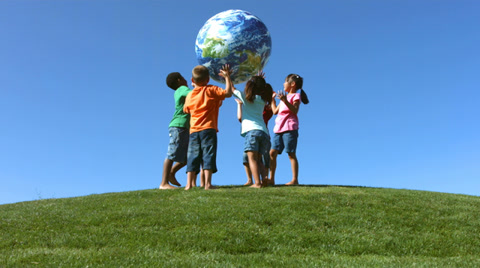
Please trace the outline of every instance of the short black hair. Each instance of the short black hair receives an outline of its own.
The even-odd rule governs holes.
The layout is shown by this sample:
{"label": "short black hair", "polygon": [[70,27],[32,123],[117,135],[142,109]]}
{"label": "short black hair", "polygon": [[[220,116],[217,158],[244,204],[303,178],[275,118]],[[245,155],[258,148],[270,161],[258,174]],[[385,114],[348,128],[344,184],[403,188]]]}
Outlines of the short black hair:
{"label": "short black hair", "polygon": [[176,90],[180,85],[179,80],[183,80],[184,79],[182,75],[178,72],[172,72],[167,76],[166,81],[167,86],[174,90]]}

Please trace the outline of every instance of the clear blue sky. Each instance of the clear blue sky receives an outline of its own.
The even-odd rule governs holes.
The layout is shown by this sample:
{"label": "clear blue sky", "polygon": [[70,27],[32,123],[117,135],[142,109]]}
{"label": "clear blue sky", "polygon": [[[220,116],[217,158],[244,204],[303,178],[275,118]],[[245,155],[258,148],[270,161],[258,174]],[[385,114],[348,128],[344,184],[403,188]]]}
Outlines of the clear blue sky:
{"label": "clear blue sky", "polygon": [[[275,90],[280,90],[287,74],[296,72],[304,77],[304,87],[311,102],[300,107],[300,133],[298,151],[301,184],[381,187],[480,195],[480,1],[438,0],[295,1],[289,4],[281,2],[246,1],[44,0],[2,0],[0,7],[0,204],[47,198],[57,198],[158,188],[168,142],[168,124],[173,113],[173,91],[164,85],[167,73],[178,71],[188,78],[196,63],[194,44],[197,33],[208,18],[227,9],[245,9],[259,17],[269,29],[272,37],[272,55],[264,71]],[[220,171],[212,176],[215,185],[239,185],[247,181],[241,161],[243,144],[234,99],[227,99],[220,109],[218,165]],[[281,184],[291,180],[290,164],[285,153],[279,156],[277,182]],[[184,168],[178,175],[179,183],[186,184]],[[273,130],[273,119],[268,126]]]}

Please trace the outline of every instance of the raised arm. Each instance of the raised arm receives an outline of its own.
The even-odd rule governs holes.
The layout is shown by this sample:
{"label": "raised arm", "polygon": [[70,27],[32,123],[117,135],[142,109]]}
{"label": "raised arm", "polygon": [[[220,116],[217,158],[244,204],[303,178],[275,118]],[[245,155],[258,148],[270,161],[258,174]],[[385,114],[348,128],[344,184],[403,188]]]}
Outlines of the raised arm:
{"label": "raised arm", "polygon": [[239,121],[240,123],[242,120],[242,106],[243,102],[240,100],[236,98],[234,98],[237,103],[237,118]]}
{"label": "raised arm", "polygon": [[231,72],[230,66],[227,64],[225,64],[220,71],[219,75],[225,78],[226,85],[225,92],[226,90],[225,97],[227,98],[231,97],[233,94],[234,87],[230,78]]}
{"label": "raised arm", "polygon": [[272,112],[274,115],[278,114],[279,108],[276,104],[276,99],[275,101],[276,94],[274,91],[272,95],[271,108]]}

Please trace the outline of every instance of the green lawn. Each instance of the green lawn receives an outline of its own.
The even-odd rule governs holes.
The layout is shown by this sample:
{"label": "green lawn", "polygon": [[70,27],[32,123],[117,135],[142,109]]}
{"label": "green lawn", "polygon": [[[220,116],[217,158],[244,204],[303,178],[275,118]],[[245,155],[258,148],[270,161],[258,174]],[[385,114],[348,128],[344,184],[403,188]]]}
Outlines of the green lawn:
{"label": "green lawn", "polygon": [[0,206],[0,267],[480,267],[480,197],[419,191],[356,187],[313,186],[275,187],[260,189],[233,186],[211,191],[196,189],[187,192],[182,189],[161,191],[151,190],[95,195],[75,198],[42,200]]}

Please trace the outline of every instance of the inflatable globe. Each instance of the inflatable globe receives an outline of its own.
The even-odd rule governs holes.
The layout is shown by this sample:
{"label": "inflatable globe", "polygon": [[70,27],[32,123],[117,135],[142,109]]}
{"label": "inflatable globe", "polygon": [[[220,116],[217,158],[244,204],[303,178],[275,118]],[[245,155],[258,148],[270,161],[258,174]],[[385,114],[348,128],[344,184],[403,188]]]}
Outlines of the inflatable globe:
{"label": "inflatable globe", "polygon": [[221,83],[225,83],[224,78],[219,75],[220,70],[224,64],[229,64],[232,70],[231,78],[234,84],[242,83],[246,81],[253,75],[264,68],[269,59],[271,51],[271,38],[268,30],[262,21],[255,16],[248,12],[240,10],[229,10],[217,14],[208,20],[200,30],[196,39],[195,51],[198,62],[209,69],[210,77],[214,80]]}

